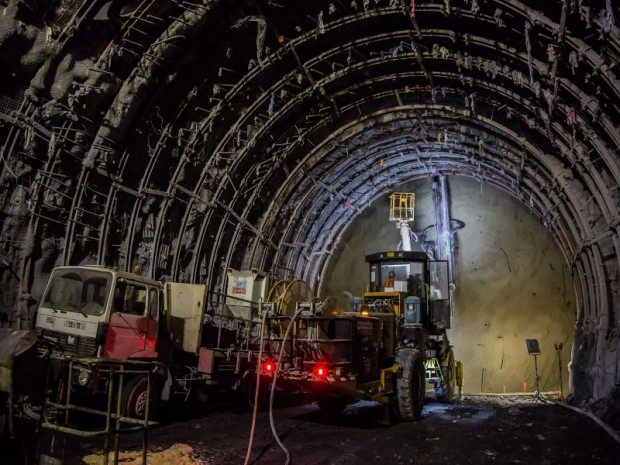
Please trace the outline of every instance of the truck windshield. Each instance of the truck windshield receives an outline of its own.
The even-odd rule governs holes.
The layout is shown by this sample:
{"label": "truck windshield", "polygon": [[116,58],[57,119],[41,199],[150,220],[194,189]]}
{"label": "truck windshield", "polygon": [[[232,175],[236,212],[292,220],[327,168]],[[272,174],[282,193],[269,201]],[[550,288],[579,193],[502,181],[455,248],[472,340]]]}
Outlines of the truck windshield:
{"label": "truck windshield", "polygon": [[80,313],[86,315],[102,315],[105,309],[112,280],[111,274],[103,271],[82,269],[61,269],[54,272],[42,303],[45,306],[57,310]]}

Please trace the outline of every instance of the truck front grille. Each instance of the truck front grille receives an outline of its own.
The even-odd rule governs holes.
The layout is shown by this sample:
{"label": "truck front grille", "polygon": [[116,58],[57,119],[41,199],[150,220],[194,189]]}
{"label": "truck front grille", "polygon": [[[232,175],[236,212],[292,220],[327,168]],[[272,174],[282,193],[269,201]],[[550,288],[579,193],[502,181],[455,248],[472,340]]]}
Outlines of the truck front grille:
{"label": "truck front grille", "polygon": [[70,335],[51,330],[43,329],[40,338],[51,341],[53,351],[59,353],[66,355],[91,356],[95,356],[97,351],[97,347],[95,342],[95,338],[84,336]]}

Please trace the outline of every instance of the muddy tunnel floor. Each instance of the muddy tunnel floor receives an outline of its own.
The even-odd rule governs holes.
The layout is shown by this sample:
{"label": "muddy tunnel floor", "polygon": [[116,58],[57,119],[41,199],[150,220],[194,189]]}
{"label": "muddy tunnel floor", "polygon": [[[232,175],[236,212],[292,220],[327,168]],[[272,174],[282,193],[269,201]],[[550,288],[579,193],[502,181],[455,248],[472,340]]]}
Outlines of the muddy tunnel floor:
{"label": "muddy tunnel floor", "polygon": [[[485,398],[467,397],[449,404],[443,404],[427,399],[422,420],[415,423],[400,423],[387,426],[382,424],[382,408],[373,402],[361,402],[351,405],[340,416],[332,416],[321,411],[315,402],[282,406],[274,410],[274,418],[278,433],[291,454],[292,464],[302,465],[368,464],[523,464],[553,465],[620,464],[620,445],[588,417],[553,404],[537,402],[530,398]],[[251,425],[251,414],[237,414],[224,409],[210,412],[205,416],[166,422],[149,432],[149,447],[148,464],[153,465],[212,465],[243,464]],[[259,413],[251,461],[255,465],[281,465],[287,460],[271,433],[268,411]],[[102,438],[71,440],[67,453],[67,464],[102,464]],[[141,464],[141,434],[121,437],[120,464]]]}

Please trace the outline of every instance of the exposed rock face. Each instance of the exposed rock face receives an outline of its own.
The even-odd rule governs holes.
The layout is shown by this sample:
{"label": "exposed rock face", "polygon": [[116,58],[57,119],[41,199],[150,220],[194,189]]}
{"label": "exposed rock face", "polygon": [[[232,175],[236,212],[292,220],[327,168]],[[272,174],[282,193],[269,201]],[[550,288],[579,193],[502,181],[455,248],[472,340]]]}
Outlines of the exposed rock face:
{"label": "exposed rock face", "polygon": [[[512,203],[476,196],[480,219],[465,207],[459,215],[470,220],[461,234],[457,322],[497,351],[470,348],[469,384],[486,390],[517,389],[525,380],[531,388],[531,359],[515,359],[526,331],[547,342],[541,360],[546,373],[555,373],[551,342],[563,342],[563,364],[570,362],[570,389],[576,402],[607,401],[618,386],[620,313],[620,150],[619,7],[612,1],[520,2],[365,2],[300,1],[292,2],[148,2],[53,0],[5,0],[0,7],[0,234],[0,325],[28,327],[49,271],[56,264],[103,263],[130,270],[138,263],[146,276],[207,282],[212,290],[226,288],[226,268],[259,268],[280,277],[303,278],[317,288],[329,288],[327,268],[347,226],[356,218],[373,219],[374,200],[400,184],[439,175],[468,177],[506,192],[533,214],[549,233],[557,250]],[[521,320],[517,302],[523,302],[543,320]],[[512,318],[521,332],[495,331]],[[495,299],[487,298],[482,291],[493,280]],[[355,229],[371,243],[369,224]],[[554,388],[557,380],[546,374],[545,387]],[[483,224],[485,234],[475,234],[474,224]],[[216,308],[221,302],[215,293],[210,304]],[[342,264],[356,261],[342,253]]]}

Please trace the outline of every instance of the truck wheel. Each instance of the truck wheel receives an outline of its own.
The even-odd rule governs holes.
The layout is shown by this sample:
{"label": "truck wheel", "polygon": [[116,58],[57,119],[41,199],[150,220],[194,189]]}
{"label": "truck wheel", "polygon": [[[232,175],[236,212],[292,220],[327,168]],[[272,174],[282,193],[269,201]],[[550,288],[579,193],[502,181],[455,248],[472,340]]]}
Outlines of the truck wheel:
{"label": "truck wheel", "polygon": [[350,402],[348,398],[344,397],[334,396],[325,396],[317,398],[317,402],[319,407],[321,411],[334,415],[337,415],[343,412],[343,411],[347,406]]}
{"label": "truck wheel", "polygon": [[206,386],[194,386],[191,390],[191,406],[195,411],[198,415],[205,415],[209,412],[210,402],[210,393]]}
{"label": "truck wheel", "polygon": [[456,370],[454,357],[452,349],[449,349],[447,356],[447,362],[446,366],[442,366],[442,372],[446,386],[445,393],[442,395],[438,396],[438,400],[445,403],[450,402],[453,400],[456,387]]}
{"label": "truck wheel", "polygon": [[[242,380],[237,391],[238,410],[242,412],[251,412],[253,411],[256,398],[256,373],[249,372]],[[259,386],[258,409],[259,411],[263,410],[267,403],[271,380],[270,378],[262,377]]]}
{"label": "truck wheel", "polygon": [[[146,411],[148,394],[148,378],[145,376],[138,376],[127,382],[123,388],[122,401],[122,412],[124,416],[137,419],[144,419]],[[157,399],[155,383],[151,378],[151,384],[149,404],[149,419],[152,419],[156,409]]]}
{"label": "truck wheel", "polygon": [[403,348],[397,352],[395,361],[402,369],[397,376],[396,383],[396,392],[395,413],[398,419],[405,421],[416,421],[420,419],[424,403],[425,393],[425,372],[422,357],[418,350],[410,348]]}

